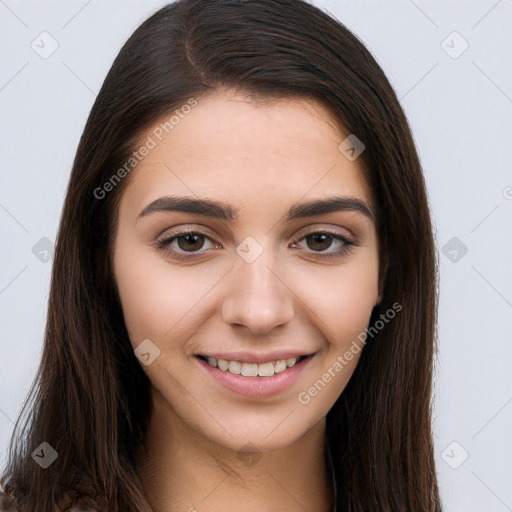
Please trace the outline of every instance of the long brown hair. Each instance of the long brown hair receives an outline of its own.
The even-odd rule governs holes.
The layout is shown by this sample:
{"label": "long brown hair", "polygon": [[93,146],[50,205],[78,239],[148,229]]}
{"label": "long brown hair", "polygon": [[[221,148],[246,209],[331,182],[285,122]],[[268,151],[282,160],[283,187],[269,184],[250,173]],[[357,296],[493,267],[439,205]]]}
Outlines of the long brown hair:
{"label": "long brown hair", "polygon": [[[383,71],[360,41],[340,22],[302,0],[180,0],[159,10],[135,31],[118,55],[96,99],[81,138],[69,182],[56,243],[42,359],[28,399],[18,419],[0,484],[16,499],[20,511],[63,510],[74,495],[89,494],[98,510],[151,512],[136,470],[134,455],[144,437],[150,413],[150,383],[133,352],[112,280],[111,261],[119,199],[131,176],[130,171],[105,194],[97,192],[128,161],[145,130],[173,110],[222,86],[242,91],[259,98],[306,98],[324,103],[349,133],[355,134],[367,146],[361,157],[368,172],[367,181],[377,202],[383,300],[372,312],[371,325],[396,302],[404,307],[392,322],[368,339],[351,380],[327,416],[327,435],[334,465],[338,510],[349,512],[437,512],[441,510],[433,452],[431,423],[432,385],[437,333],[437,259],[424,180],[406,117]],[[57,460],[44,470],[30,456],[45,441],[59,454]]]}

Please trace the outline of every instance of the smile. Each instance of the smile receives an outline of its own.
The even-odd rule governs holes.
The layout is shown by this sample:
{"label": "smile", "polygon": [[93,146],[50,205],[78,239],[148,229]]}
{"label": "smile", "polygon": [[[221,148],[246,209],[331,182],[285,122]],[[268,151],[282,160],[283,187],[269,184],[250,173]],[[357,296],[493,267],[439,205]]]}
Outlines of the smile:
{"label": "smile", "polygon": [[217,359],[213,357],[197,356],[201,359],[207,362],[210,366],[230,373],[234,375],[240,375],[244,377],[271,377],[275,374],[283,372],[289,368],[291,368],[308,356],[293,357],[262,363],[234,361],[229,361],[221,358]]}
{"label": "smile", "polygon": [[226,354],[214,354],[218,356],[196,354],[195,357],[203,371],[215,382],[231,392],[253,399],[266,399],[280,395],[293,388],[299,377],[312,363],[315,358],[315,353],[304,355],[298,354],[293,356],[289,352],[263,355],[247,354],[233,354],[232,359]]}

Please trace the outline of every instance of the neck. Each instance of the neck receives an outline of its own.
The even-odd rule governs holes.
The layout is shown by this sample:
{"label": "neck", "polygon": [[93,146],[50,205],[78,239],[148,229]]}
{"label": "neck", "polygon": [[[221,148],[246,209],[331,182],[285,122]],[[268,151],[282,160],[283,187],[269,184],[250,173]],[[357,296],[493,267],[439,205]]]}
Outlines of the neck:
{"label": "neck", "polygon": [[157,392],[153,392],[153,411],[144,444],[137,454],[138,471],[148,500],[155,512],[236,512],[282,511],[293,512],[324,512],[333,510],[332,484],[327,469],[324,455],[325,439],[325,418],[293,444],[282,449],[270,452],[238,453],[212,442],[180,420]]}

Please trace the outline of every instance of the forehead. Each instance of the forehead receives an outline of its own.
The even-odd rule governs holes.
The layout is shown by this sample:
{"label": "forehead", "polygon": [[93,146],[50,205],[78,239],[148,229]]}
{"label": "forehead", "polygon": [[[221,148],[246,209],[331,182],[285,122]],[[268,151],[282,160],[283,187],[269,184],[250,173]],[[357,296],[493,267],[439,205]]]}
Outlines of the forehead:
{"label": "forehead", "polygon": [[147,143],[152,147],[134,169],[122,202],[128,201],[140,210],[145,204],[165,194],[193,194],[203,197],[215,197],[232,204],[251,203],[261,207],[268,201],[296,201],[308,195],[316,196],[336,193],[362,198],[371,203],[370,192],[364,179],[364,170],[361,158],[351,162],[339,151],[338,146],[348,135],[339,122],[324,105],[315,101],[291,98],[260,102],[240,93],[221,90],[199,99],[193,108],[182,110],[180,116],[169,113],[148,129],[141,138],[141,144]]}

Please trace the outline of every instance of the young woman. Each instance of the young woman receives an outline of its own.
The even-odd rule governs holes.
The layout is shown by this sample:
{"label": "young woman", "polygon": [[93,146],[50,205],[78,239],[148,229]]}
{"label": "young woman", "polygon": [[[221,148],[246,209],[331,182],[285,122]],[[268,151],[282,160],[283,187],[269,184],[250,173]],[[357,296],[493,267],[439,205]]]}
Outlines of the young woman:
{"label": "young woman", "polygon": [[94,104],[79,145],[68,188],[56,245],[43,356],[31,394],[20,418],[1,483],[20,511],[76,510],[81,495],[95,511],[177,511],[437,512],[441,510],[434,463],[431,424],[431,392],[435,347],[437,295],[436,256],[424,180],[406,118],[387,79],[368,51],[340,22],[301,0],[181,0],[158,11],[135,31],[117,57]]}

